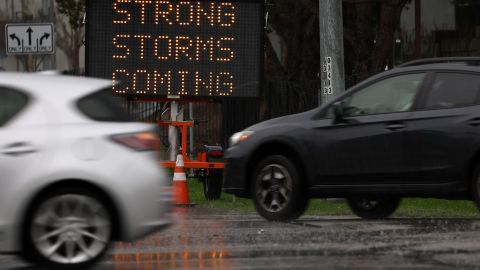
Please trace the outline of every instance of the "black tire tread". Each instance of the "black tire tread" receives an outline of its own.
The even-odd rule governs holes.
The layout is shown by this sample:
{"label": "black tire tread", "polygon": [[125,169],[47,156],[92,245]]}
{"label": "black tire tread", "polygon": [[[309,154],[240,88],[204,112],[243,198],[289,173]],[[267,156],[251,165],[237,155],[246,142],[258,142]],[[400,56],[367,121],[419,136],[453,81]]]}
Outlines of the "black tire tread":
{"label": "black tire tread", "polygon": [[358,198],[347,198],[347,203],[353,213],[358,216],[364,219],[372,220],[385,219],[391,216],[398,208],[400,204],[401,200],[400,198],[374,198],[378,203],[373,209],[367,210],[363,209],[358,206],[356,202]]}
{"label": "black tire tread", "polygon": [[[270,221],[288,222],[297,219],[304,214],[308,206],[309,200],[307,193],[306,195],[305,183],[300,178],[300,174],[294,163],[289,159],[282,155],[270,155],[261,160],[254,172],[251,183],[251,188],[252,196],[256,210],[261,216]],[[269,212],[263,209],[256,199],[255,193],[256,185],[256,179],[258,174],[262,168],[269,164],[274,164],[274,163],[283,165],[290,173],[293,181],[292,195],[290,203],[286,208],[278,212],[274,213]]]}

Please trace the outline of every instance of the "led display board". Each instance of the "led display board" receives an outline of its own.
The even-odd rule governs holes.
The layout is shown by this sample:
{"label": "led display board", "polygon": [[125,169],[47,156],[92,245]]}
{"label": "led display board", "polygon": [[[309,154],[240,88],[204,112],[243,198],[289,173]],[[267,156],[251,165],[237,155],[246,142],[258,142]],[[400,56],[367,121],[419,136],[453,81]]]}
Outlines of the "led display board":
{"label": "led display board", "polygon": [[263,50],[263,0],[230,1],[218,0],[182,1],[168,0],[164,1],[152,0],[87,0],[86,37],[86,70],[88,76],[112,79],[122,83],[113,87],[116,94],[128,94],[151,97],[180,97],[203,98],[232,97],[257,97],[261,83]]}

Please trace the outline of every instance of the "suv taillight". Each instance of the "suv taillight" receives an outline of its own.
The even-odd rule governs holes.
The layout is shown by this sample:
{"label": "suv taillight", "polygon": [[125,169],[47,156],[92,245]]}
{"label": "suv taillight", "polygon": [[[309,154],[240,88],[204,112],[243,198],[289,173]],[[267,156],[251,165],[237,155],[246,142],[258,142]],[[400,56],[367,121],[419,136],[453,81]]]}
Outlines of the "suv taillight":
{"label": "suv taillight", "polygon": [[160,140],[156,134],[152,132],[142,132],[140,133],[124,134],[114,135],[111,137],[113,141],[120,144],[137,151],[152,151],[159,150],[160,144]]}

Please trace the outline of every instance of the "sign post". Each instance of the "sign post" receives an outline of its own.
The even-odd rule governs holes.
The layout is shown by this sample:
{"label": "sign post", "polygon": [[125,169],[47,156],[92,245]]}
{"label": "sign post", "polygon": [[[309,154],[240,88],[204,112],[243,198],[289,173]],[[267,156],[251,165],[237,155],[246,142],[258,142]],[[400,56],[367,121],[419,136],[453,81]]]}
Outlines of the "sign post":
{"label": "sign post", "polygon": [[55,49],[54,42],[54,27],[52,23],[41,23],[39,24],[6,24],[5,28],[6,50],[7,55],[39,54],[53,54]]}

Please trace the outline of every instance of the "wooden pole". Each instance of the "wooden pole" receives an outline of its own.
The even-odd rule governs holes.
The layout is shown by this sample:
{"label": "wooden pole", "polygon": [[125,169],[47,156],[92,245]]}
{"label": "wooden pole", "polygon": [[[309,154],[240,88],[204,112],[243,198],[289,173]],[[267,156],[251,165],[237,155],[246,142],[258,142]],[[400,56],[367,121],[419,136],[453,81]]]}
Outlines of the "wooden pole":
{"label": "wooden pole", "polygon": [[334,0],[319,0],[320,42],[321,86],[319,90],[319,104],[325,104],[331,100],[337,95],[345,90],[344,59],[343,31],[342,10],[342,1]]}

